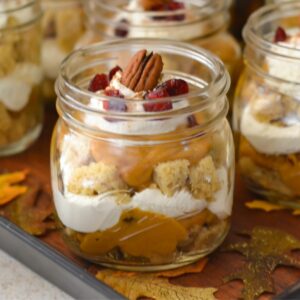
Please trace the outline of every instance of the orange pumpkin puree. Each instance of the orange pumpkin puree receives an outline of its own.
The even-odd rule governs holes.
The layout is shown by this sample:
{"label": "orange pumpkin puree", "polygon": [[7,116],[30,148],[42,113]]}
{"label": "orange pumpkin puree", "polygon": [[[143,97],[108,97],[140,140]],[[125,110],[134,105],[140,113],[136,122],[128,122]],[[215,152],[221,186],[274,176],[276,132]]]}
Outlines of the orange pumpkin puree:
{"label": "orange pumpkin puree", "polygon": [[300,195],[300,159],[297,154],[281,155],[268,155],[257,152],[247,140],[243,137],[241,137],[240,146],[240,156],[247,156],[251,158],[255,163],[261,167],[271,170],[278,173],[282,181],[286,186],[290,188],[292,192],[296,195]]}
{"label": "orange pumpkin puree", "polygon": [[187,231],[177,220],[157,214],[149,212],[145,212],[138,209],[135,209],[125,212],[121,215],[120,220],[116,225],[109,229],[104,231],[85,235],[80,245],[81,250],[86,254],[95,255],[103,255],[110,251],[116,247],[120,247],[121,250],[131,256],[144,257],[150,258],[157,255],[162,256],[166,256],[175,252],[177,244],[182,241],[187,237]]}

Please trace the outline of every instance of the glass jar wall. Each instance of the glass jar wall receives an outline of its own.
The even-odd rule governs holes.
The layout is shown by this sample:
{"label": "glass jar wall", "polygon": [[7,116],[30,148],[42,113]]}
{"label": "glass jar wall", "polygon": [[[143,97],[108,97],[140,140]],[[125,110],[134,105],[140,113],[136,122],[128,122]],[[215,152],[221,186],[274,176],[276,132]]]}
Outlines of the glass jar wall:
{"label": "glass jar wall", "polygon": [[299,104],[300,90],[300,17],[300,3],[293,2],[275,6],[271,5],[258,10],[249,20],[244,30],[244,37],[246,42],[245,57],[246,68],[239,82],[236,94],[234,113],[234,128],[237,133],[238,160],[241,173],[251,190],[270,199],[288,206],[299,206],[300,192],[299,186],[300,178],[300,108]]}
{"label": "glass jar wall", "polygon": [[42,127],[42,105],[40,91],[40,86],[43,78],[43,74],[40,62],[41,36],[40,20],[41,14],[41,10],[38,1],[22,0],[24,1],[3,0],[0,4],[0,155],[7,155],[16,153],[25,149],[38,137]]}
{"label": "glass jar wall", "polygon": [[222,59],[231,74],[233,86],[236,80],[240,69],[241,53],[239,44],[227,30],[230,18],[230,12],[231,0],[210,0],[187,2],[181,3],[176,1],[170,0],[169,4],[160,6],[154,5],[148,5],[149,1],[137,0],[126,0],[122,1],[112,0],[87,0],[85,7],[88,18],[89,29],[79,43],[79,46],[114,38],[163,38],[187,42],[202,47],[211,51]]}
{"label": "glass jar wall", "polygon": [[60,64],[65,57],[72,51],[76,43],[84,32],[84,14],[81,2],[80,0],[42,0],[42,5],[44,12],[42,22],[43,37],[42,52],[42,61],[45,77],[43,84],[43,95],[46,100],[55,100],[56,96],[54,90],[54,83],[58,75]]}
{"label": "glass jar wall", "polygon": [[[60,117],[53,135],[51,155],[52,185],[56,210],[64,238],[73,251],[84,258],[103,265],[129,270],[153,270],[174,268],[190,263],[211,252],[221,244],[228,231],[232,207],[234,178],[234,151],[232,135],[226,117],[228,106],[226,96],[229,86],[229,76],[221,62],[210,54],[198,48],[175,42],[160,40],[133,40],[129,39],[94,45],[74,52],[64,63],[56,88],[58,95],[58,110]],[[138,51],[138,58],[144,48],[148,50],[147,62],[160,60],[180,62],[164,69],[158,79],[167,82],[161,83],[151,93],[135,92],[118,79],[128,78],[127,67],[130,57]],[[157,100],[149,94],[159,96],[157,92],[171,84],[175,89],[184,87],[185,93],[178,96],[168,97],[162,92],[163,99]],[[103,82],[104,74],[93,76],[99,72],[109,74],[110,82],[108,87],[95,93],[90,91]]]}

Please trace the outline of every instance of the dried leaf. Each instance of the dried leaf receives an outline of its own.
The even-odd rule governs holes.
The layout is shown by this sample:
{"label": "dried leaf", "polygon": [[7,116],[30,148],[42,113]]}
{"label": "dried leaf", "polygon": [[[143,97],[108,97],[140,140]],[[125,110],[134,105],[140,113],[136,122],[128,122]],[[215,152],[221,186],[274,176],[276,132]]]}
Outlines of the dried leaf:
{"label": "dried leaf", "polygon": [[267,212],[279,210],[283,210],[286,208],[280,205],[274,204],[273,204],[269,202],[261,200],[253,200],[253,201],[245,203],[246,207],[250,208],[251,209],[259,209],[263,210]]}
{"label": "dried leaf", "polygon": [[22,181],[26,178],[28,172],[26,171],[21,171],[19,172],[9,173],[0,175],[0,206],[4,205],[10,202],[16,198],[17,197],[27,192],[27,186],[13,185]]}
{"label": "dried leaf", "polygon": [[111,270],[102,270],[97,273],[96,277],[130,300],[135,300],[142,297],[146,297],[157,300],[193,300],[191,299],[200,300],[214,300],[215,298],[213,294],[216,292],[216,288],[202,288],[186,287],[170,284],[168,280],[164,278],[158,278],[152,275],[142,274],[127,277]]}
{"label": "dried leaf", "polygon": [[185,274],[198,273],[202,272],[206,265],[208,261],[208,259],[206,258],[204,258],[193,264],[179,268],[167,271],[157,272],[158,273],[153,273],[153,276],[159,277],[170,278],[177,277]]}
{"label": "dried leaf", "polygon": [[244,288],[242,293],[244,300],[251,300],[256,298],[264,292],[274,292],[274,288],[271,277],[272,273],[278,265],[293,266],[300,267],[300,262],[294,259],[290,254],[290,250],[300,249],[300,241],[283,231],[261,227],[255,227],[251,233],[251,240],[240,243],[230,245],[227,249],[228,250],[238,251],[246,257],[246,264],[238,271],[224,278],[226,282],[233,280],[241,279],[244,283]]}
{"label": "dried leaf", "polygon": [[53,205],[52,200],[49,194],[44,191],[40,183],[38,183],[36,178],[29,177],[27,181],[28,187],[27,193],[23,195],[14,201],[7,205],[4,209],[4,216],[20,227],[25,231],[33,235],[40,235],[44,234],[47,230],[55,229],[55,223],[53,220],[53,215],[54,209]]}

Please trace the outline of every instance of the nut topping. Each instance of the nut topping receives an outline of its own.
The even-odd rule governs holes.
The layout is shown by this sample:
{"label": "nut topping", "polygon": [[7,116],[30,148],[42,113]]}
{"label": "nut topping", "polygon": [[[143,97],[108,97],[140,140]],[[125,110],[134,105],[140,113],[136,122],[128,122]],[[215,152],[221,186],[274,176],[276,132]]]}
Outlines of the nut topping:
{"label": "nut topping", "polygon": [[140,0],[140,3],[145,10],[151,10],[156,7],[167,4],[171,1],[169,0]]}
{"label": "nut topping", "polygon": [[151,53],[148,56],[146,50],[139,50],[131,59],[128,65],[124,71],[121,79],[121,83],[130,89],[136,92],[148,91],[154,89],[157,85],[163,68],[163,64],[162,59],[160,55]]}

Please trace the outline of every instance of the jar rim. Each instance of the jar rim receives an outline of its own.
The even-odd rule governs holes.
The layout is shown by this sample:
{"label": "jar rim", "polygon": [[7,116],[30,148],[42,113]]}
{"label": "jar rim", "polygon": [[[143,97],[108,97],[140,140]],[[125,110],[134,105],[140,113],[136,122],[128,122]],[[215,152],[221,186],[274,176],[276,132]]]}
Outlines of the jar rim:
{"label": "jar rim", "polygon": [[[65,104],[79,110],[85,112],[98,113],[106,115],[134,117],[138,118],[142,116],[144,118],[148,116],[152,118],[157,116],[168,115],[172,114],[173,110],[169,111],[155,112],[133,112],[135,113],[111,111],[105,113],[99,109],[92,108],[77,99],[96,99],[100,103],[104,101],[116,101],[128,104],[132,103],[139,104],[146,104],[151,102],[151,104],[169,102],[175,103],[185,99],[198,98],[202,100],[197,102],[197,109],[204,109],[216,102],[222,96],[226,95],[229,89],[230,83],[230,76],[224,65],[220,59],[208,51],[195,46],[180,42],[161,39],[149,39],[135,38],[137,39],[116,40],[104,42],[84,47],[74,51],[65,58],[61,65],[60,74],[55,85],[55,89],[59,99]],[[110,49],[119,46],[123,46],[123,48],[132,47],[133,45],[145,48],[149,45],[156,45],[165,50],[182,51],[190,54],[199,59],[205,59],[210,66],[215,69],[214,76],[210,84],[201,89],[180,96],[161,98],[157,100],[133,99],[125,99],[102,95],[97,95],[94,93],[75,85],[69,77],[68,72],[68,66],[72,61],[81,56],[85,56],[97,53],[104,53]],[[66,89],[72,93],[76,94],[76,98],[68,95],[62,90]]]}
{"label": "jar rim", "polygon": [[[274,4],[270,4],[263,7],[259,9],[250,16],[243,30],[243,37],[247,45],[254,45],[258,49],[266,53],[269,53],[279,57],[296,59],[299,60],[300,54],[300,49],[295,48],[287,47],[281,44],[275,43],[271,40],[266,37],[259,34],[259,30],[262,26],[277,20],[282,20],[288,16],[299,16],[300,12],[300,2],[293,1],[291,2],[285,2]],[[286,50],[288,49],[288,55]]]}

